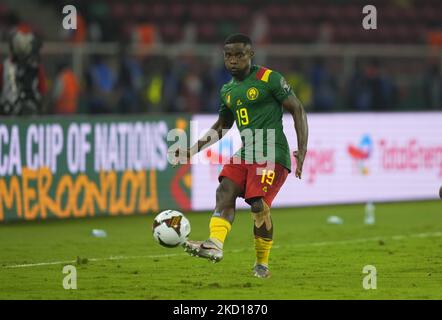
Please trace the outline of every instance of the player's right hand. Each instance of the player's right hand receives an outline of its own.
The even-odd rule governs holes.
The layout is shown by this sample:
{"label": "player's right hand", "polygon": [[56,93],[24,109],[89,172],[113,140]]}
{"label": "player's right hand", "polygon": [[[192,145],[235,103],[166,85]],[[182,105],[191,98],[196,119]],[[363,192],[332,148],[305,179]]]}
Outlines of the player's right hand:
{"label": "player's right hand", "polygon": [[296,160],[297,165],[295,175],[297,178],[301,179],[302,173],[302,169],[306,153],[306,151],[302,150],[297,150],[299,151],[294,151],[293,154]]}

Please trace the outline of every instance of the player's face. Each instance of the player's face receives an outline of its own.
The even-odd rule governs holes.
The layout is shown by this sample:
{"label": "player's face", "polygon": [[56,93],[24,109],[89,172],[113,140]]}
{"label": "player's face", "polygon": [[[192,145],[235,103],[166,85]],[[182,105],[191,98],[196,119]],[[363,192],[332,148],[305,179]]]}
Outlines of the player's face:
{"label": "player's face", "polygon": [[233,44],[228,44],[224,46],[224,60],[226,68],[232,76],[240,76],[244,74],[249,68],[251,63],[251,59],[253,56],[253,52],[251,49],[250,45],[246,45],[242,43],[235,43]]}

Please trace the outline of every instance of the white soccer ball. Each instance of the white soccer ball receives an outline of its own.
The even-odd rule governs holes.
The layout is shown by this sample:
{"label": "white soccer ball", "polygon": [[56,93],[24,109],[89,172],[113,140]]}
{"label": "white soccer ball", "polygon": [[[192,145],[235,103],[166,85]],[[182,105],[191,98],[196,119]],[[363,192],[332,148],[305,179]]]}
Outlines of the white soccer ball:
{"label": "white soccer ball", "polygon": [[177,246],[183,243],[187,240],[191,230],[190,223],[188,219],[180,212],[175,210],[165,210],[156,216],[153,222],[153,226],[152,230],[154,239],[161,245],[165,247],[172,248]]}

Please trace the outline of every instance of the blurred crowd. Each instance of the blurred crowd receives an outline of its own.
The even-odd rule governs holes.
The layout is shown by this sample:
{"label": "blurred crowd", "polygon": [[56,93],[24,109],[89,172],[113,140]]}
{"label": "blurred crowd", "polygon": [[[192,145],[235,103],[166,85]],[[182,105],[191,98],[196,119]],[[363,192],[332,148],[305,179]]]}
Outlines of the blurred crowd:
{"label": "blurred crowd", "polygon": [[[78,1],[78,14],[77,30],[64,30],[53,39],[80,45],[87,42],[119,41],[119,54],[92,54],[85,57],[81,74],[73,68],[72,57],[57,57],[41,55],[42,39],[50,38],[34,25],[24,23],[14,11],[4,12],[3,25],[0,25],[0,36],[3,42],[8,44],[8,54],[1,57],[0,66],[0,97],[1,112],[5,114],[26,114],[39,112],[44,114],[177,112],[202,113],[216,113],[219,106],[219,88],[231,78],[223,66],[221,47],[217,61],[195,53],[192,46],[206,39],[220,39],[232,32],[238,31],[234,24],[220,23],[215,31],[206,25],[201,29],[189,15],[183,14],[180,28],[156,24],[140,15],[146,7],[142,1],[131,2],[132,14],[139,17],[120,26],[112,21],[112,17],[127,14],[128,7],[114,1]],[[285,58],[266,56],[264,65],[282,72],[309,112],[426,110],[442,110],[442,80],[439,60],[424,59],[405,61],[396,59],[362,58],[352,62],[351,68],[344,73],[344,62],[334,57]],[[253,11],[246,30],[258,46],[267,44],[274,38],[271,33],[271,22],[268,17],[272,11]],[[185,49],[176,57],[128,50],[136,45],[151,45],[168,43],[180,44]],[[328,21],[321,21],[312,43],[326,44],[336,41],[336,32]],[[399,6],[409,6],[414,1],[393,1]],[[50,5],[56,4],[58,11],[66,1],[52,1]],[[258,52],[256,64],[263,60]],[[285,34],[281,27],[277,34]],[[437,34],[432,41],[437,45]],[[306,28],[302,35],[309,34]],[[160,5],[154,9],[160,12]]]}
{"label": "blurred crowd", "polygon": [[[91,57],[83,75],[77,78],[69,65],[61,63],[54,77],[49,104],[54,107],[45,109],[51,113],[122,113],[165,112],[212,113],[219,111],[219,88],[231,79],[222,63],[215,66],[190,53],[172,59],[160,56],[135,56],[122,53],[118,59],[98,55]],[[316,58],[302,64],[298,62],[285,66],[275,61],[275,65],[284,75],[309,112],[366,111],[437,110],[442,110],[442,78],[438,62],[428,64],[413,87],[400,85],[400,74],[395,76],[377,58],[358,62],[347,78],[341,79],[340,68],[332,60]]]}

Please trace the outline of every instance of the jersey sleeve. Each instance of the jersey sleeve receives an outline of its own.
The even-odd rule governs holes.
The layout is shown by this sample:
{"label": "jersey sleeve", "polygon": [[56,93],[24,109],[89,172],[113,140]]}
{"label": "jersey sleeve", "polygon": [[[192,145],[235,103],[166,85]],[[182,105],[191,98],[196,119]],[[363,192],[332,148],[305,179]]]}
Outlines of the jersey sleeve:
{"label": "jersey sleeve", "polygon": [[287,97],[291,95],[295,95],[292,89],[285,79],[280,73],[274,71],[270,74],[269,81],[269,86],[271,91],[273,95],[279,103],[282,103]]}
{"label": "jersey sleeve", "polygon": [[234,121],[234,116],[231,110],[228,105],[229,102],[227,101],[229,96],[226,92],[223,92],[223,90],[221,90],[220,95],[220,101],[219,116],[224,118],[224,119],[228,120],[229,123],[233,123]]}

